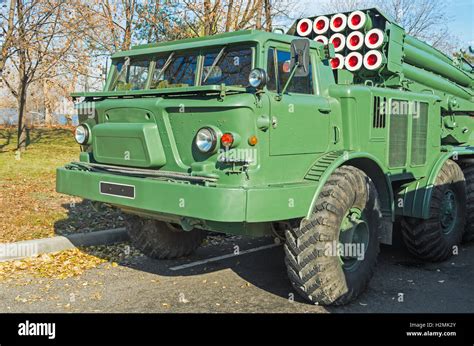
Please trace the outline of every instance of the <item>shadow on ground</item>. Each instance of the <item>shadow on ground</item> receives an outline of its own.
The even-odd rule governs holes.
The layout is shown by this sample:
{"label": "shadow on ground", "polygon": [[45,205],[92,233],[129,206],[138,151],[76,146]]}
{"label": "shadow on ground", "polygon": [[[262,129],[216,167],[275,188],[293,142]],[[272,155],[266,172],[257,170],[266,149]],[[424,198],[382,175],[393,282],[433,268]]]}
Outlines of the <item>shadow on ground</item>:
{"label": "shadow on ground", "polygon": [[54,230],[57,235],[68,235],[78,233],[82,233],[101,230],[119,228],[124,226],[124,220],[121,212],[117,209],[105,206],[101,206],[100,209],[95,209],[92,202],[88,200],[82,200],[81,202],[75,203],[62,204],[62,206],[67,212],[67,217],[54,223]]}
{"label": "shadow on ground", "polygon": [[[264,250],[204,263],[177,270],[171,268],[225,255],[233,254],[236,250],[243,251],[273,244],[275,240],[271,237],[253,238],[210,233],[202,247],[189,257],[175,260],[156,260],[141,256],[134,256],[117,260],[120,265],[139,271],[170,277],[197,276],[223,270],[230,269],[247,282],[269,293],[286,299],[294,297],[295,302],[305,302],[292,287],[288,279],[284,262],[284,252],[281,245]],[[408,253],[399,236],[394,236],[394,246],[381,246],[381,252],[375,277],[394,276],[404,272],[412,276],[414,270],[425,272],[430,272],[434,270],[434,264],[420,262]],[[95,211],[88,200],[73,206],[63,206],[68,209],[69,218],[58,222],[55,226],[59,234],[71,234],[71,231],[65,233],[61,230],[70,228],[79,229],[94,222],[94,226],[89,228],[106,229],[104,221],[109,220],[109,225],[115,224],[111,219],[120,221],[121,215],[118,211],[110,208],[105,210]],[[384,278],[379,280],[380,284],[371,282],[366,292],[359,297],[355,304],[369,300],[380,293],[396,296],[400,289],[399,282],[392,283]],[[110,250],[114,246],[106,247],[98,247],[84,248],[83,251],[95,256],[110,260]],[[346,307],[327,307],[328,312],[349,312]],[[122,244],[121,251],[130,247]],[[395,230],[395,234],[400,233]]]}

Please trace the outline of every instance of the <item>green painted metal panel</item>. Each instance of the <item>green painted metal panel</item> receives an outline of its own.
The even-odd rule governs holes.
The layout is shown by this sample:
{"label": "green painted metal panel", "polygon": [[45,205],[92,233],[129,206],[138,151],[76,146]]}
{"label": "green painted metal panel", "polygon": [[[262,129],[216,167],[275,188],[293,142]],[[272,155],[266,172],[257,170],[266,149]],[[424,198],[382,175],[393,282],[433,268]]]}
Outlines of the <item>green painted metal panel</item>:
{"label": "green painted metal panel", "polygon": [[94,157],[97,162],[108,164],[114,164],[135,167],[159,167],[164,165],[166,161],[158,129],[156,124],[128,123],[105,123],[94,126],[92,130],[92,137]]}
{"label": "green painted metal panel", "polygon": [[[246,199],[246,191],[241,188],[214,188],[196,185],[169,182],[152,179],[75,170],[61,168],[57,170],[56,190],[59,192],[127,208],[132,208],[152,212],[169,214],[225,222],[232,222],[245,221]],[[135,198],[131,199],[101,194],[99,190],[100,181],[112,183],[130,185],[135,187]]]}
{"label": "green painted metal panel", "polygon": [[[408,128],[409,114],[407,113],[408,109],[408,102],[400,100],[392,100],[391,103],[392,112],[390,114],[390,121],[389,125],[390,129],[389,136],[389,167],[402,167],[406,165],[407,161],[408,135]],[[393,112],[393,109],[397,104],[400,111]]]}
{"label": "green painted metal panel", "polygon": [[411,154],[411,165],[422,165],[426,163],[427,144],[428,132],[428,104],[423,102],[421,103],[417,103],[417,109],[412,119],[412,131]]}
{"label": "green painted metal panel", "polygon": [[[58,192],[68,194],[106,203],[127,209],[131,208],[156,213],[156,217],[160,219],[160,214],[167,214],[221,222],[261,222],[290,219],[304,216],[313,197],[316,185],[311,183],[250,189],[236,188],[213,187],[133,177],[60,168],[57,172],[56,188]],[[99,188],[100,182],[105,182],[135,187],[135,197],[132,199],[109,195],[101,194]]]}

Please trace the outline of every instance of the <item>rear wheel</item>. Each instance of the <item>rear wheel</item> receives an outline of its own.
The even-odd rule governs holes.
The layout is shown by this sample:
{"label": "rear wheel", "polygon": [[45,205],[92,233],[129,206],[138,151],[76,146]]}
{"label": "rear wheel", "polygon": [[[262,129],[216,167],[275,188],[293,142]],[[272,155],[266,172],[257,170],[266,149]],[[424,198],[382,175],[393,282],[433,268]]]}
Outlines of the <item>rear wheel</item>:
{"label": "rear wheel", "polygon": [[131,240],[132,245],[149,257],[159,259],[173,259],[189,255],[195,251],[201,244],[206,235],[205,231],[194,229],[190,231],[185,231],[178,225],[168,223],[151,219],[146,219],[135,216],[129,216],[127,219],[127,230]]}
{"label": "rear wheel", "polygon": [[403,239],[408,249],[412,254],[421,259],[434,262],[442,261],[452,256],[454,247],[459,245],[464,232],[466,205],[466,188],[464,176],[460,167],[453,160],[448,160],[443,166],[440,171],[433,188],[430,204],[430,215],[429,219],[422,219],[406,217],[401,221]]}
{"label": "rear wheel", "polygon": [[379,250],[379,241],[378,237],[381,226],[381,213],[376,189],[372,181],[360,170],[351,166],[344,166],[339,168],[333,173],[324,186],[317,201],[310,219],[297,227],[286,230],[286,242],[285,247],[287,271],[294,288],[305,298],[314,303],[325,305],[333,304],[338,305],[345,304],[353,300],[362,293],[373,275]]}

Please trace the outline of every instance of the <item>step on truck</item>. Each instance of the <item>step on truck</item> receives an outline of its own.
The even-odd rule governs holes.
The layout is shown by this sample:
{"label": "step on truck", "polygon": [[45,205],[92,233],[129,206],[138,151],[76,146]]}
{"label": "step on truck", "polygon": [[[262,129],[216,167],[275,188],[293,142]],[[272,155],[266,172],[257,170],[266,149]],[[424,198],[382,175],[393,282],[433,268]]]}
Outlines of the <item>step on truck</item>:
{"label": "step on truck", "polygon": [[103,92],[73,93],[80,121],[74,135],[81,148],[79,159],[57,170],[57,191],[119,208],[127,217],[128,231],[133,245],[152,258],[167,259],[189,255],[200,245],[208,231],[251,236],[273,235],[283,239],[288,276],[295,290],[310,302],[324,305],[349,303],[364,291],[374,272],[380,244],[389,244],[398,233],[412,254],[425,261],[442,261],[456,254],[460,242],[474,239],[474,202],[473,67],[461,58],[451,58],[405,32],[403,28],[379,10],[371,9],[298,19],[286,34],[250,30],[134,47],[130,50],[114,53]]}

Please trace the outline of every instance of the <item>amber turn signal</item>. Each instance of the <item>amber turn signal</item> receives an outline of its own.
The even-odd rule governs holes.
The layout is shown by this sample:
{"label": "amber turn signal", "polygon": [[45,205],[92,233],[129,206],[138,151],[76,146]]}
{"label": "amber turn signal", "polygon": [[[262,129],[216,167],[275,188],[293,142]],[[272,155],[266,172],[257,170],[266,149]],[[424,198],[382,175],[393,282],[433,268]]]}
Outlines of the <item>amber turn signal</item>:
{"label": "amber turn signal", "polygon": [[256,136],[255,135],[250,137],[249,137],[248,141],[249,145],[254,146],[258,143],[258,140]]}

